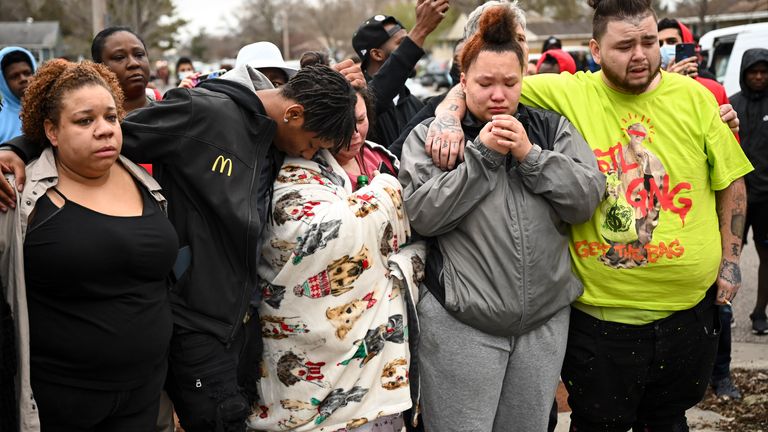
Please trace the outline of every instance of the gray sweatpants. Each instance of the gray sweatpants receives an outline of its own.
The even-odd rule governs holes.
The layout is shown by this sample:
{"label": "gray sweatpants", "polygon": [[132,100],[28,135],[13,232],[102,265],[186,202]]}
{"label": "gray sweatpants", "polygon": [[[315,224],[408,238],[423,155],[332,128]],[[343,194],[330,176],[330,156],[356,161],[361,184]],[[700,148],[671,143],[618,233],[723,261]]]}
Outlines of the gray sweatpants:
{"label": "gray sweatpants", "polygon": [[426,432],[547,432],[548,420],[559,378],[567,342],[570,308],[566,306],[542,326],[519,337],[500,337],[487,334],[457,320],[447,312],[431,294],[426,293],[417,306],[420,323],[419,362],[422,390],[421,404]]}

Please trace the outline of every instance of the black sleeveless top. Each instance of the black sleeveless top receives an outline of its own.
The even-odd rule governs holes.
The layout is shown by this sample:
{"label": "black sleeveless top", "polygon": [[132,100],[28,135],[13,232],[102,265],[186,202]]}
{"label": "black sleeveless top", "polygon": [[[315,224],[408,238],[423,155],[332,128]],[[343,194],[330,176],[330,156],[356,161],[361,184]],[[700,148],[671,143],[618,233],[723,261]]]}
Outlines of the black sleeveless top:
{"label": "black sleeveless top", "polygon": [[31,375],[35,379],[83,388],[106,390],[125,390],[139,386],[166,360],[172,328],[172,317],[167,295],[169,286],[168,277],[176,257],[178,242],[174,229],[148,191],[138,184],[143,200],[142,216],[130,217],[109,216],[89,209],[69,200],[54,188],[66,203],[59,209],[47,196],[41,197],[36,206],[36,212],[29,226],[24,245],[25,272],[29,311],[31,362]]}

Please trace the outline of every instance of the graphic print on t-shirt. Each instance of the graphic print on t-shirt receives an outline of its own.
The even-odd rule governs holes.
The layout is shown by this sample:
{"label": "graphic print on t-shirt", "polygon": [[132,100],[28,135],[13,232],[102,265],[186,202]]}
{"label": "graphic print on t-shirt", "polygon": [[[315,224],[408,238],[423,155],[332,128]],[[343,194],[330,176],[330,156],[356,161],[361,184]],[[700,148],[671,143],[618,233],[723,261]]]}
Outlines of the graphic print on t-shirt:
{"label": "graphic print on t-shirt", "polygon": [[614,268],[632,268],[645,265],[656,260],[662,247],[664,255],[679,256],[683,249],[677,245],[652,244],[654,230],[658,227],[660,211],[670,211],[679,215],[683,224],[692,204],[691,199],[683,198],[675,199],[675,195],[681,190],[692,189],[688,182],[680,182],[670,190],[670,177],[661,160],[646,145],[652,142],[655,132],[651,120],[644,116],[631,114],[622,119],[623,131],[622,139],[606,151],[594,150],[600,170],[606,174],[606,193],[598,211],[599,231],[604,243],[597,245],[600,253],[598,259],[607,266]]}

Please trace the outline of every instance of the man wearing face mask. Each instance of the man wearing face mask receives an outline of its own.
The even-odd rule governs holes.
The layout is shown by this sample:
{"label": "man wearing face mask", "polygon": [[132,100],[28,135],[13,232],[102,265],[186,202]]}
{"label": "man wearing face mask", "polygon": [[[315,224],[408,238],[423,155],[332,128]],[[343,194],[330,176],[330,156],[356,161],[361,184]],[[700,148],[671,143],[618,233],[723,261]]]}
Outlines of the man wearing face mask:
{"label": "man wearing face mask", "polygon": [[195,68],[192,61],[189,57],[181,57],[177,60],[175,69],[177,80],[177,85],[186,78],[190,76],[196,72]]}
{"label": "man wearing face mask", "polygon": [[[668,71],[692,77],[707,88],[714,96],[721,108],[721,112],[728,111],[732,109],[725,90],[723,86],[713,79],[702,75],[707,75],[707,70],[700,70],[698,64],[698,55],[685,59],[675,59],[676,45],[682,43],[694,43],[694,38],[687,26],[673,18],[663,18],[658,23],[659,40],[661,55],[662,68]],[[728,123],[738,140],[738,119]]]}

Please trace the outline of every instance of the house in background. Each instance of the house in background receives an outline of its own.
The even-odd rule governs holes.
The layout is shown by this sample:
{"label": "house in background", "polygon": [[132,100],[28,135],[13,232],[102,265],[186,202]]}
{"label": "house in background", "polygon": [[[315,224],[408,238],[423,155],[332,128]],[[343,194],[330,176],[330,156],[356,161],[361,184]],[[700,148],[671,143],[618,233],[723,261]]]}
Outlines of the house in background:
{"label": "house in background", "polygon": [[[574,21],[555,21],[530,11],[527,15],[527,25],[526,32],[530,53],[540,53],[544,41],[551,36],[555,36],[561,40],[564,47],[582,47],[587,48],[592,35],[592,26],[590,21],[586,19]],[[438,38],[438,42],[432,48],[432,57],[440,59],[451,60],[454,44],[463,37],[463,33],[467,18],[467,14],[462,14],[456,21],[452,27]]]}
{"label": "house in background", "polygon": [[701,23],[701,11],[697,5],[682,5],[670,15],[687,25],[693,33],[700,36],[709,31],[721,28],[768,21],[768,0],[708,0],[704,15],[704,24]]}
{"label": "house in background", "polygon": [[0,48],[11,46],[19,46],[28,49],[36,58],[37,63],[40,64],[45,61],[59,56],[62,50],[60,29],[58,21],[46,21],[34,22],[31,19],[25,22],[0,22]]}

